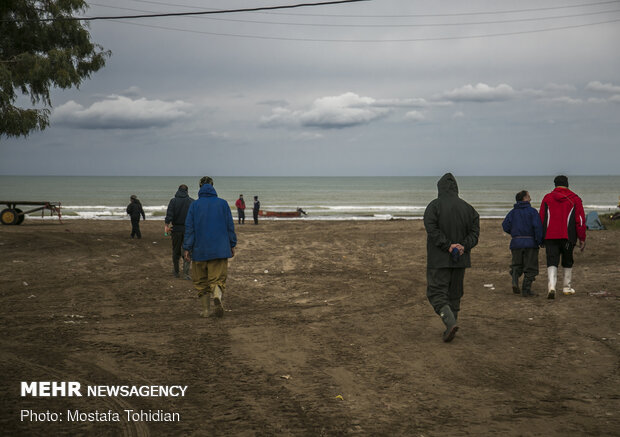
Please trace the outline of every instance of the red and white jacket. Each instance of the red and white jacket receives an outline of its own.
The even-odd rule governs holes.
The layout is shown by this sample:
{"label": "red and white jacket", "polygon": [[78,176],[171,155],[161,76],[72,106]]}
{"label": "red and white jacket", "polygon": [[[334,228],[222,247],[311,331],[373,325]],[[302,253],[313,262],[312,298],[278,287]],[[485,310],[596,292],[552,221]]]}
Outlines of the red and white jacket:
{"label": "red and white jacket", "polygon": [[585,216],[581,198],[566,187],[556,187],[553,191],[544,196],[540,207],[539,212],[543,226],[543,236],[545,240],[552,239],[566,239],[575,244],[578,239],[582,241],[586,241],[586,235]]}

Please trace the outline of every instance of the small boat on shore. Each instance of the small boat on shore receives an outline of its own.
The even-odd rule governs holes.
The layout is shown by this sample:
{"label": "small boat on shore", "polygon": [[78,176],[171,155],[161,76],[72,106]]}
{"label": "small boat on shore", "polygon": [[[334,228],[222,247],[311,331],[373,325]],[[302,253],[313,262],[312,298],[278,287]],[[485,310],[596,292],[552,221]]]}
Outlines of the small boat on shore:
{"label": "small boat on shore", "polygon": [[295,211],[269,211],[259,210],[259,216],[264,217],[269,217],[288,218],[301,217],[303,213],[304,216],[308,214],[300,208]]}

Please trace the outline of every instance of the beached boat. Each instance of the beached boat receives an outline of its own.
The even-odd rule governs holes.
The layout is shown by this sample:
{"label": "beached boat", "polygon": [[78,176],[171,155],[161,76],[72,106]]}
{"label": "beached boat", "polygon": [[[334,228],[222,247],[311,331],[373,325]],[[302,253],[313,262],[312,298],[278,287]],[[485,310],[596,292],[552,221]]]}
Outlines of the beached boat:
{"label": "beached boat", "polygon": [[264,217],[271,217],[288,218],[301,217],[302,213],[304,215],[308,214],[300,208],[295,211],[269,211],[259,210],[259,216]]}

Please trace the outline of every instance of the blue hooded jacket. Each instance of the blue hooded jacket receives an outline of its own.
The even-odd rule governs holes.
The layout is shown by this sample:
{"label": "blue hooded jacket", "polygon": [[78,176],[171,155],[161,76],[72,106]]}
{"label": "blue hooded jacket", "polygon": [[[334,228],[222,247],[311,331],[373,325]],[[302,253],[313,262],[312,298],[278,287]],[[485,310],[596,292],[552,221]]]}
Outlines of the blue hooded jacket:
{"label": "blue hooded jacket", "polygon": [[192,261],[207,261],[217,259],[232,258],[231,248],[236,246],[237,240],[234,228],[234,224],[230,208],[226,201],[217,197],[217,193],[211,184],[204,184],[200,189],[198,194],[199,198],[190,205],[185,222],[185,234],[182,249],[192,251]]}
{"label": "blue hooded jacket", "polygon": [[537,248],[542,244],[543,234],[542,223],[539,215],[535,208],[531,207],[530,202],[524,201],[519,201],[514,204],[514,208],[507,215],[502,224],[503,230],[511,235],[512,239],[510,245],[510,249]]}

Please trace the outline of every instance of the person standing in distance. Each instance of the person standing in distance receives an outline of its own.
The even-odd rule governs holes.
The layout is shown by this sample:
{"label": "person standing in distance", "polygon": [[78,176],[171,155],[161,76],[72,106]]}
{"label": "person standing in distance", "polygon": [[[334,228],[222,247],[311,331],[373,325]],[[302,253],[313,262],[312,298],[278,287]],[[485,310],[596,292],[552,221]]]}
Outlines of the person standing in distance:
{"label": "person standing in distance", "polygon": [[136,195],[130,195],[130,203],[127,207],[126,212],[130,216],[132,227],[131,236],[132,240],[135,236],[139,239],[141,239],[141,233],[139,223],[141,215],[144,221],[145,219],[145,214],[141,203]]}
{"label": "person standing in distance", "polygon": [[471,266],[470,251],[477,245],[480,231],[479,220],[479,215],[474,208],[458,196],[458,187],[455,177],[450,173],[445,173],[437,183],[438,197],[429,203],[424,213],[424,224],[427,234],[427,297],[434,310],[441,318],[446,327],[443,336],[443,341],[448,342],[452,341],[458,329],[457,320],[460,309],[460,302],[464,292],[464,281],[465,269]]}
{"label": "person standing in distance", "polygon": [[192,279],[202,306],[201,316],[206,317],[210,316],[211,296],[215,307],[214,314],[218,317],[222,317],[224,313],[222,301],[226,286],[228,259],[234,256],[234,249],[237,242],[231,210],[227,202],[219,198],[213,186],[213,179],[205,175],[200,181],[200,187],[197,199],[190,205],[185,222],[185,235],[183,245],[184,257],[187,262],[192,261]]}
{"label": "person standing in distance", "polygon": [[240,194],[235,204],[238,214],[238,224],[244,224],[245,220],[245,210],[246,206],[244,201],[243,194]]}
{"label": "person standing in distance", "polygon": [[[165,232],[171,232],[172,242],[172,251],[173,271],[174,277],[179,277],[179,262],[182,255],[182,248],[184,237],[186,215],[193,200],[188,194],[188,189],[187,185],[183,184],[179,186],[174,198],[169,202],[165,219]],[[183,269],[184,279],[190,280],[190,262],[183,259]]]}
{"label": "person standing in distance", "polygon": [[258,200],[258,196],[254,196],[253,210],[253,214],[254,224],[257,225],[258,223],[258,219],[260,207],[260,201]]}
{"label": "person standing in distance", "polygon": [[582,251],[585,249],[586,233],[585,216],[582,202],[579,196],[568,189],[568,178],[562,174],[554,178],[555,189],[544,196],[539,212],[543,227],[543,234],[546,256],[548,279],[548,299],[554,299],[555,295],[560,259],[564,274],[563,283],[563,293],[570,296],[576,292],[572,287],[573,250],[577,243]]}

